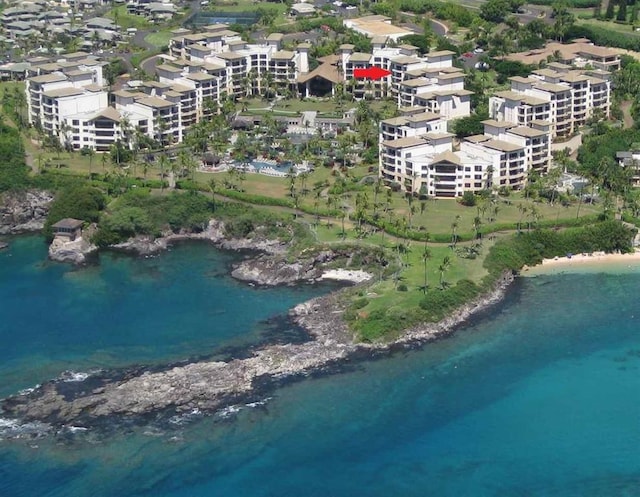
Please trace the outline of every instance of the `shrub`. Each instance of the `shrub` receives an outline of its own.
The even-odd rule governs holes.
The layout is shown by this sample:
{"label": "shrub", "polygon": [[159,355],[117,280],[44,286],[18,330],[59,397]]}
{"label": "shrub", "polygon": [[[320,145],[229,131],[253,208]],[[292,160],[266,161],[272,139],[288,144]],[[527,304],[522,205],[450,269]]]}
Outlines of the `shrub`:
{"label": "shrub", "polygon": [[74,218],[89,222],[94,222],[98,221],[101,212],[104,208],[106,204],[106,199],[103,193],[99,189],[84,185],[86,186],[72,187],[59,193],[52,203],[47,219],[45,223],[43,232],[48,239],[53,238],[52,225],[65,218]]}
{"label": "shrub", "polygon": [[463,195],[460,199],[460,203],[465,206],[472,207],[476,205],[477,201],[476,195],[473,192],[469,191],[465,191]]}

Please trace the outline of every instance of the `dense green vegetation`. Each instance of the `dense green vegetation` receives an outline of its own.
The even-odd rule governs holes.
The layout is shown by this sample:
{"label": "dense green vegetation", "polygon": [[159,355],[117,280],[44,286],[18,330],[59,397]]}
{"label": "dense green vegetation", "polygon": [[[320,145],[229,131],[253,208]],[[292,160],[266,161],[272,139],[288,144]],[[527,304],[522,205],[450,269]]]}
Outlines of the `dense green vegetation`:
{"label": "dense green vegetation", "polygon": [[640,37],[634,36],[630,27],[628,33],[613,30],[589,24],[573,25],[567,33],[566,38],[570,39],[586,37],[597,45],[617,47],[630,50],[640,51]]}
{"label": "dense green vegetation", "polygon": [[23,189],[29,186],[30,181],[28,168],[25,163],[25,152],[21,137],[18,130],[1,123],[0,124],[0,193],[9,190]]}
{"label": "dense green vegetation", "polygon": [[145,235],[158,236],[168,232],[177,233],[184,230],[191,232],[200,232],[204,230],[213,216],[225,222],[226,233],[231,237],[244,237],[258,230],[261,236],[291,242],[301,243],[310,241],[308,231],[300,224],[291,222],[291,217],[280,215],[264,210],[233,202],[216,202],[211,198],[195,191],[173,192],[167,195],[158,195],[145,188],[136,188],[128,191],[113,201],[99,217],[99,228],[93,238],[94,243],[102,247],[121,242],[135,235]]}
{"label": "dense green vegetation", "polygon": [[[602,3],[601,0],[563,0],[563,4],[570,8],[591,8],[596,7]],[[527,3],[535,5],[547,5],[551,6],[559,2],[556,0],[528,0]]]}
{"label": "dense green vegetation", "polygon": [[484,263],[492,275],[505,270],[519,270],[525,265],[534,265],[540,263],[542,259],[571,254],[600,251],[628,253],[632,250],[631,242],[635,232],[617,221],[610,220],[579,228],[570,228],[562,231],[546,230],[538,230],[499,240],[491,249]]}
{"label": "dense green vegetation", "polygon": [[98,221],[101,212],[104,208],[106,204],[106,197],[100,189],[85,184],[85,185],[74,186],[64,189],[57,194],[55,199],[52,204],[43,231],[47,239],[51,239],[53,235],[51,227],[54,224],[64,218],[73,218],[89,222],[94,222]]}
{"label": "dense green vegetation", "polygon": [[378,307],[368,312],[370,300],[363,297],[354,300],[345,315],[360,340],[369,342],[394,338],[403,330],[420,324],[437,322],[474,298],[491,290],[505,271],[518,271],[525,265],[532,265],[540,263],[542,259],[574,253],[601,251],[612,252],[628,252],[632,249],[631,242],[635,232],[616,221],[606,221],[581,228],[571,228],[561,231],[543,229],[525,232],[499,240],[490,249],[484,261],[484,266],[489,273],[480,281],[472,281],[468,279],[459,279],[455,285],[450,286],[443,283],[442,275],[447,271],[451,260],[446,257],[438,268],[441,272],[440,286],[427,289],[422,296],[411,305],[409,297],[407,306]]}

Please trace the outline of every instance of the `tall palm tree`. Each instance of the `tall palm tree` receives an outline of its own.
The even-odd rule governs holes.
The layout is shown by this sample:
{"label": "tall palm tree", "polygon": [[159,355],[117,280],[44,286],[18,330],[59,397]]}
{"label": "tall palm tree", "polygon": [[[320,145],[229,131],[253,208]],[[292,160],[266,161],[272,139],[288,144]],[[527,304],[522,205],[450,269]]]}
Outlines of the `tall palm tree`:
{"label": "tall palm tree", "polygon": [[162,152],[159,157],[160,176],[161,186],[161,192],[165,191],[164,190],[164,172],[169,165],[169,161],[167,156],[166,153]]}
{"label": "tall palm tree", "polygon": [[92,165],[93,159],[95,155],[95,150],[92,148],[87,148],[86,151],[87,156],[88,154],[89,160],[89,179],[93,178],[92,177]]}
{"label": "tall palm tree", "polygon": [[428,247],[428,242],[431,236],[427,233],[425,237],[425,242],[423,250],[421,257],[423,262],[424,274],[424,283],[422,289],[424,294],[426,294],[428,287],[428,277],[427,264],[432,255],[431,251]]}
{"label": "tall palm tree", "polygon": [[475,234],[474,238],[477,239],[480,237],[480,228],[482,224],[482,222],[480,216],[476,216],[473,221],[472,226],[473,229]]}
{"label": "tall palm tree", "polygon": [[215,203],[215,194],[218,184],[215,178],[211,178],[208,182],[208,187],[212,195],[211,202],[212,200],[212,209],[215,213],[216,204]]}
{"label": "tall palm tree", "polygon": [[452,248],[455,248],[457,244],[458,238],[457,234],[457,230],[459,226],[459,222],[461,217],[460,215],[456,215],[454,222],[451,223],[451,242]]}
{"label": "tall palm tree", "polygon": [[443,259],[442,263],[438,266],[438,271],[440,274],[440,286],[443,291],[445,287],[444,274],[450,269],[451,265],[451,260],[449,256],[445,256]]}

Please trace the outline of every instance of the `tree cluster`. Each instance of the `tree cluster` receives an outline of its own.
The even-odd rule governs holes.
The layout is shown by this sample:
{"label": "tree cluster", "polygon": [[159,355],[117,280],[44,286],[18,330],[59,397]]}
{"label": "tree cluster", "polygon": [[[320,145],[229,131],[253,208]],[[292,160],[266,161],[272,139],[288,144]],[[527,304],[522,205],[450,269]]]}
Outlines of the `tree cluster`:
{"label": "tree cluster", "polygon": [[25,163],[25,152],[20,133],[14,128],[0,122],[0,193],[5,191],[23,189],[29,186],[30,182],[29,174],[29,170]]}
{"label": "tree cluster", "polygon": [[88,222],[97,222],[100,217],[101,211],[106,207],[106,198],[102,191],[89,185],[77,185],[60,191],[52,203],[45,223],[43,232],[48,239],[53,237],[52,225],[65,218],[73,218]]}

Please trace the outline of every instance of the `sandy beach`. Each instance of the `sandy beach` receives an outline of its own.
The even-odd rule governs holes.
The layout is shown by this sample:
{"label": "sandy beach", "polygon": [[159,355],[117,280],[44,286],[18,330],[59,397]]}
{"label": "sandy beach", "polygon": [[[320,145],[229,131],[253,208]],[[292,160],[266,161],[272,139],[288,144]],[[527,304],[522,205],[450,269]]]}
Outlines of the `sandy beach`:
{"label": "sandy beach", "polygon": [[627,272],[640,272],[640,251],[636,250],[633,252],[624,254],[599,252],[578,254],[550,259],[544,259],[541,264],[532,267],[524,266],[521,272],[521,276],[535,276],[541,274],[550,274],[572,272],[610,272],[614,273]]}

